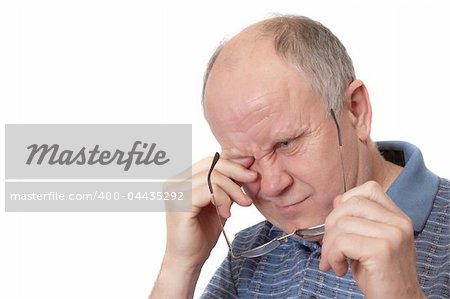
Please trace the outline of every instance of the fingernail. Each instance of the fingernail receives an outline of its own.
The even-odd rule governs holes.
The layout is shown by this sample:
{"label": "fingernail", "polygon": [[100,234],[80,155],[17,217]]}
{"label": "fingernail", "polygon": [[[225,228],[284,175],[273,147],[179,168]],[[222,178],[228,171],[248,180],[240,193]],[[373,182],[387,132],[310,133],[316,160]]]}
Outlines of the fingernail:
{"label": "fingernail", "polygon": [[257,174],[257,172],[253,170],[249,169],[248,168],[248,172],[250,176],[256,176]]}
{"label": "fingernail", "polygon": [[246,194],[244,195],[247,201],[251,203],[253,202],[252,198],[251,198]]}

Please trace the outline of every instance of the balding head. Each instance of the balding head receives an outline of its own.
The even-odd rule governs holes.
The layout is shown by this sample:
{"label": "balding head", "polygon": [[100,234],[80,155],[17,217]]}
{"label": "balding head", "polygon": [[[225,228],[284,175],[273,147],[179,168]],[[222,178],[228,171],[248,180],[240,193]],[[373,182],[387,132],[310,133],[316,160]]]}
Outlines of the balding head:
{"label": "balding head", "polygon": [[[258,172],[258,178],[254,182],[245,184],[245,190],[258,210],[273,224],[287,232],[322,223],[333,208],[333,199],[342,192],[343,180],[338,179],[348,176],[355,183],[360,177],[369,178],[366,166],[371,162],[368,152],[378,153],[369,138],[371,116],[370,101],[365,87],[361,81],[354,79],[352,63],[341,43],[327,28],[307,18],[287,16],[269,19],[248,27],[221,47],[212,58],[205,76],[204,94],[204,111],[211,130],[220,145],[222,158]],[[336,122],[331,117],[330,109],[337,113]],[[345,155],[341,156],[342,150],[341,144],[345,146]],[[339,129],[345,132],[341,137]]]}
{"label": "balding head", "polygon": [[262,41],[270,41],[272,47],[277,55],[284,59],[301,73],[305,74],[311,85],[321,96],[328,108],[339,112],[345,97],[345,91],[348,86],[355,78],[352,62],[345,48],[331,31],[319,23],[308,18],[299,16],[277,16],[249,26],[229,41],[219,46],[209,61],[204,78],[202,100],[205,101],[205,92],[211,70],[216,66],[232,68],[252,57],[260,53],[261,49],[254,46]]}

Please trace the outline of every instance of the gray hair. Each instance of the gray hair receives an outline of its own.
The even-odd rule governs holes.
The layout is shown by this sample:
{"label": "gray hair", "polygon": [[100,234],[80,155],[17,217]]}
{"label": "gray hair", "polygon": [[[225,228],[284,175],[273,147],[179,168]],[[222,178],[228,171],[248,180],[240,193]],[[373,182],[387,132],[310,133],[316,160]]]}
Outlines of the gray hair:
{"label": "gray hair", "polygon": [[[320,94],[328,109],[333,109],[338,114],[345,100],[346,90],[349,85],[355,78],[355,73],[352,61],[345,48],[336,36],[327,28],[318,22],[303,16],[289,15],[278,16],[262,21],[258,27],[262,37],[267,36],[273,38],[274,43],[274,47],[278,55],[284,58],[300,71],[305,73],[310,81],[313,89]],[[222,42],[213,54],[208,63],[203,82],[202,101],[204,100],[205,87],[211,70],[225,43]]]}

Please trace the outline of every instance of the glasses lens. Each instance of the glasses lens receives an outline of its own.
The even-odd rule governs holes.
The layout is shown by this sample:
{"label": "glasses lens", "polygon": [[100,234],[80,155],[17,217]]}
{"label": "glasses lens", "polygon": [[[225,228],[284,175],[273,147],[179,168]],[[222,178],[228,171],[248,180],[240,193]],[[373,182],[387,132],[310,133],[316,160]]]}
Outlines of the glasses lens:
{"label": "glasses lens", "polygon": [[242,252],[241,255],[242,257],[251,258],[262,256],[267,254],[276,249],[281,243],[278,239],[274,239],[270,241],[269,242],[254,248],[247,251]]}

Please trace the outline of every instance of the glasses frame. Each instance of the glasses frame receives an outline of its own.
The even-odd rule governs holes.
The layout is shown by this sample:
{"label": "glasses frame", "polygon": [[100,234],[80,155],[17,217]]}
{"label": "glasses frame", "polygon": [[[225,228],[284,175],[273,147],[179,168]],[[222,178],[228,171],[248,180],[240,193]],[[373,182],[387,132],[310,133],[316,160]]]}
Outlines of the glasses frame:
{"label": "glasses frame", "polygon": [[[225,239],[230,252],[233,258],[252,258],[262,256],[276,249],[281,243],[284,240],[291,236],[295,235],[303,239],[314,239],[324,234],[325,225],[323,224],[307,228],[299,229],[288,234],[284,233],[268,242],[254,248],[238,253],[234,252],[232,245],[228,236],[225,231],[223,223],[215,200],[213,188],[211,180],[211,176],[215,166],[220,158],[220,154],[216,152],[212,161],[207,177],[207,182],[211,197],[211,201],[215,208],[218,222],[221,228],[221,232]],[[343,188],[344,194],[347,190],[347,181],[344,168],[343,149],[341,131],[337,118],[333,109],[329,109],[335,126],[336,126],[339,150],[343,184]]]}

